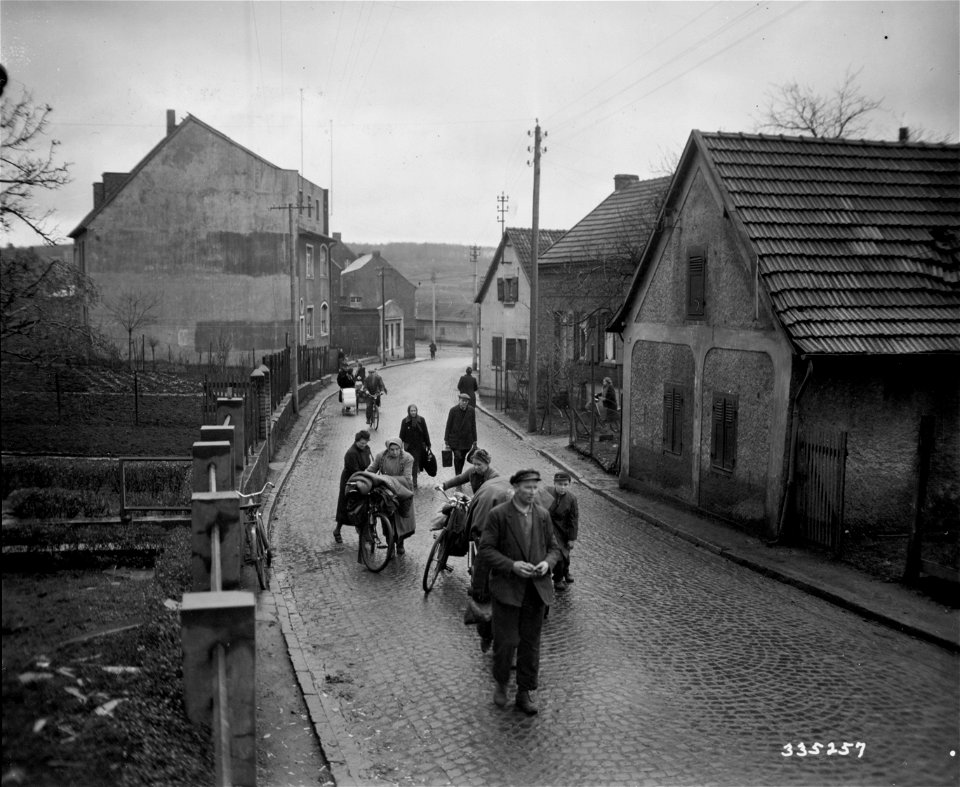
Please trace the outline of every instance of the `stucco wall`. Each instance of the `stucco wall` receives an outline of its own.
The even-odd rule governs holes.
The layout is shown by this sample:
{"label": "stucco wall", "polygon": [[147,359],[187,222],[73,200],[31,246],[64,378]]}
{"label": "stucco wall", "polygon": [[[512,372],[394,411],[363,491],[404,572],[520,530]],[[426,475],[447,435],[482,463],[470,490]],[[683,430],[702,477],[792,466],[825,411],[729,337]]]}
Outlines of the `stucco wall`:
{"label": "stucco wall", "polygon": [[[499,265],[493,281],[487,289],[481,307],[479,344],[480,342],[480,367],[477,374],[481,396],[495,396],[496,374],[492,367],[492,344],[494,336],[518,339],[528,339],[530,323],[530,286],[516,259],[516,254],[512,246],[506,246],[503,253],[503,259],[510,262]],[[506,306],[502,302],[497,300],[497,277],[519,277],[518,290],[518,300],[514,305]]]}
{"label": "stucco wall", "polygon": [[920,416],[928,413],[936,417],[934,449],[927,493],[926,519],[930,528],[956,527],[960,497],[960,398],[957,381],[960,377],[960,360],[934,358],[814,361],[814,372],[801,398],[801,428],[820,428],[848,431],[845,497],[845,524],[852,533],[906,533],[910,528],[914,513]]}

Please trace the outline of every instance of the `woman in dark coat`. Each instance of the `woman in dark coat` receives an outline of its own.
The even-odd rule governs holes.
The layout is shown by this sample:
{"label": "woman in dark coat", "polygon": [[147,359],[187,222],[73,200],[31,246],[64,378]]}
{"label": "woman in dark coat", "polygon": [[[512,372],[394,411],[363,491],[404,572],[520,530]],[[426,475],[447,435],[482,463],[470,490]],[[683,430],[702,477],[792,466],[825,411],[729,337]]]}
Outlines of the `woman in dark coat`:
{"label": "woman in dark coat", "polygon": [[346,506],[345,486],[348,480],[353,473],[367,469],[371,462],[372,455],[368,446],[371,434],[366,430],[359,430],[355,436],[355,442],[346,452],[344,456],[344,467],[340,477],[339,492],[336,513],[336,526],[334,530],[334,538],[337,543],[342,543],[341,529],[342,525],[352,525]]}
{"label": "woman in dark coat", "polygon": [[431,447],[431,443],[427,426],[424,418],[418,415],[418,409],[416,405],[412,404],[408,406],[408,415],[403,419],[399,433],[399,438],[403,444],[403,449],[413,457],[412,481],[414,491],[418,488],[418,475],[422,467],[425,451]]}

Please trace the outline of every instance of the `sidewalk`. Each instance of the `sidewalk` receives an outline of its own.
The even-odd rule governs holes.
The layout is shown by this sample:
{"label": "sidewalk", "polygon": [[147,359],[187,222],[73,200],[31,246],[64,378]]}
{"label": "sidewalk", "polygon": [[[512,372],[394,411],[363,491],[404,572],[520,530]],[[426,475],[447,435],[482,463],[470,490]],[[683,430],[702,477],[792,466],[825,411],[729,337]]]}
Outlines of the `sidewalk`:
{"label": "sidewalk", "polygon": [[592,461],[569,449],[566,435],[544,435],[521,432],[496,412],[478,404],[478,410],[517,435],[552,463],[566,470],[582,484],[629,513],[692,543],[766,576],[791,585],[867,618],[956,652],[960,652],[960,612],[945,607],[901,584],[881,581],[851,567],[798,548],[765,545],[762,541],[722,523],[630,490],[619,488],[617,478],[606,473]]}

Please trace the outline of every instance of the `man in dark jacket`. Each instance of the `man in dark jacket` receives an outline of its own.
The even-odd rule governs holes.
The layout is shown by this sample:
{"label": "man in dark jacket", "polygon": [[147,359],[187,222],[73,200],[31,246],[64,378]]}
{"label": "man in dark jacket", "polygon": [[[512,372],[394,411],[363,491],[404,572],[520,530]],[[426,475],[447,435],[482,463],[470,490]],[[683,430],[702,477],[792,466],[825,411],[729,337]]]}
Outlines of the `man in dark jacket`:
{"label": "man in dark jacket", "polygon": [[355,435],[354,442],[346,452],[344,456],[344,464],[341,475],[336,513],[336,526],[334,530],[334,540],[338,543],[342,543],[341,529],[343,525],[353,525],[347,508],[345,489],[348,480],[353,473],[364,470],[368,467],[371,461],[371,452],[369,448],[370,433],[366,430],[360,430]]}
{"label": "man in dark jacket", "polygon": [[469,405],[469,398],[468,394],[460,393],[459,398],[459,403],[449,411],[444,436],[444,444],[453,451],[455,473],[459,475],[462,471],[467,453],[475,446],[477,439],[475,409]]}
{"label": "man in dark jacket", "polygon": [[476,407],[476,394],[479,387],[477,379],[472,376],[472,367],[467,367],[464,375],[461,376],[458,382],[458,389],[459,393],[468,395],[471,407]]}
{"label": "man in dark jacket", "polygon": [[513,657],[516,652],[517,696],[516,707],[531,716],[539,711],[533,694],[538,688],[541,633],[545,610],[554,600],[553,586],[550,575],[560,556],[548,510],[535,503],[540,479],[539,471],[520,470],[509,479],[515,491],[512,499],[491,509],[481,536],[479,554],[490,569],[489,583],[492,600],[493,646],[493,675],[496,682],[493,702],[502,708],[507,702],[506,693]]}
{"label": "man in dark jacket", "polygon": [[367,425],[371,425],[372,411],[374,403],[379,407],[381,402],[380,395],[388,393],[382,378],[376,370],[372,370],[363,380],[363,388],[367,395],[366,416]]}

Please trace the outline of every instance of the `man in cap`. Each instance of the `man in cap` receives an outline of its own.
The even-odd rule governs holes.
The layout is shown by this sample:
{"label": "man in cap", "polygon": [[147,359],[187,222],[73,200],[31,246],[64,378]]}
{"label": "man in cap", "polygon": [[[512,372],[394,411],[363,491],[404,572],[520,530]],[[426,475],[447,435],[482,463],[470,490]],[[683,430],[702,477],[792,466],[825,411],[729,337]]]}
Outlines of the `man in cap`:
{"label": "man in cap", "polygon": [[508,702],[506,693],[513,658],[516,653],[517,675],[516,707],[529,715],[537,714],[538,708],[534,693],[538,687],[541,634],[545,609],[555,600],[550,574],[560,557],[549,512],[535,502],[540,480],[539,471],[529,469],[516,472],[509,480],[515,491],[512,499],[495,507],[490,511],[480,539],[480,556],[490,569],[489,586],[492,603],[493,645],[493,675],[496,682],[493,702],[502,708]]}
{"label": "man in cap", "polygon": [[562,471],[555,473],[553,486],[546,487],[546,492],[552,496],[553,500],[548,509],[561,555],[553,570],[554,589],[558,591],[565,591],[567,584],[574,581],[569,572],[571,550],[578,536],[579,518],[578,501],[569,488],[572,479],[567,472]]}
{"label": "man in cap", "polygon": [[454,467],[455,472],[458,476],[462,471],[467,453],[476,446],[477,436],[475,414],[474,408],[470,406],[470,397],[466,394],[460,393],[458,404],[449,410],[444,436],[445,446],[453,451]]}

